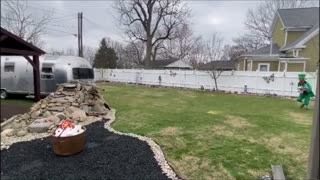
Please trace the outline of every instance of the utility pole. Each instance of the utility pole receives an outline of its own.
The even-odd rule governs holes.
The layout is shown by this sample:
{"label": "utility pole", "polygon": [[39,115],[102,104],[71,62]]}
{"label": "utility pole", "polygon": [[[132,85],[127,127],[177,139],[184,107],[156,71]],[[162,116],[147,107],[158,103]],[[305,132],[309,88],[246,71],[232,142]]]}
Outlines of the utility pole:
{"label": "utility pole", "polygon": [[83,31],[82,29],[83,23],[82,19],[83,21],[83,13],[81,12],[79,13],[78,14],[78,55],[79,57],[83,57],[83,42],[82,37],[83,37],[82,33]]}

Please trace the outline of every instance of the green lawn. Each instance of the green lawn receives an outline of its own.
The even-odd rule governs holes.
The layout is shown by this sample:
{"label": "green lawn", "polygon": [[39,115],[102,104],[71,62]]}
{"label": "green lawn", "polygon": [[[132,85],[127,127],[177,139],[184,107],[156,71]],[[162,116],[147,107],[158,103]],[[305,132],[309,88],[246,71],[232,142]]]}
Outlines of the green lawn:
{"label": "green lawn", "polygon": [[103,95],[113,108],[117,109],[116,120],[112,127],[120,131],[130,132],[150,137],[160,144],[168,160],[181,177],[192,179],[254,179],[259,175],[263,175],[271,171],[270,164],[279,164],[283,165],[286,177],[290,179],[305,178],[312,117],[312,110],[299,109],[295,101],[277,98],[234,95],[230,94],[222,94],[192,90],[187,90],[168,88],[152,88],[132,85],[103,83],[98,85],[105,90]]}
{"label": "green lawn", "polygon": [[19,99],[4,99],[4,100],[2,99],[0,100],[1,104],[20,104],[25,105],[23,104],[28,105],[30,105],[34,103],[33,99],[30,99],[23,98]]}

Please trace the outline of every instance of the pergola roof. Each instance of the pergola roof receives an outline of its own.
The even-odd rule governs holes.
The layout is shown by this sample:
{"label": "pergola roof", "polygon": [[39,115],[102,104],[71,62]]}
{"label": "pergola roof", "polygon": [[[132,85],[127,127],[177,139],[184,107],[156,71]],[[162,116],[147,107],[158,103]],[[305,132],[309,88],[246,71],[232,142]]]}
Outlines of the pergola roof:
{"label": "pergola roof", "polygon": [[1,27],[0,40],[0,55],[15,55],[13,56],[21,55],[40,55],[45,54],[45,52],[32,44],[25,41],[19,37],[6,30]]}

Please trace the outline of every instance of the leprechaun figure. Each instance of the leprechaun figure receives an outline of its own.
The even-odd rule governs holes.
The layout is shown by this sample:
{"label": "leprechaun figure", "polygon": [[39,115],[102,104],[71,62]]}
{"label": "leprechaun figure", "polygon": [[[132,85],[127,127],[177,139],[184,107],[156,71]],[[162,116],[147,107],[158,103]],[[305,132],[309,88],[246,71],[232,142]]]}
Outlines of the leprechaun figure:
{"label": "leprechaun figure", "polygon": [[298,90],[300,94],[298,97],[297,101],[302,103],[303,104],[299,107],[302,108],[305,106],[306,106],[306,109],[309,104],[310,98],[314,96],[311,85],[305,80],[305,74],[299,74],[298,77],[299,77]]}

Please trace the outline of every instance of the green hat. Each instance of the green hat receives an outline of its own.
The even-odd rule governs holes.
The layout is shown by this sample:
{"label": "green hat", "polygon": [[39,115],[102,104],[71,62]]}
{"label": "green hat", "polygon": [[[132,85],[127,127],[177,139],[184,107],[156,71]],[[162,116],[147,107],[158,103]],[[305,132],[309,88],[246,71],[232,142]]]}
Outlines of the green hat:
{"label": "green hat", "polygon": [[299,79],[304,79],[306,75],[307,74],[298,74]]}

